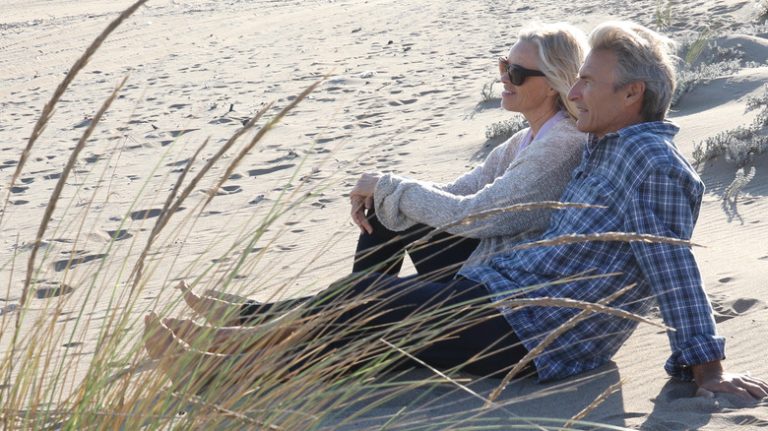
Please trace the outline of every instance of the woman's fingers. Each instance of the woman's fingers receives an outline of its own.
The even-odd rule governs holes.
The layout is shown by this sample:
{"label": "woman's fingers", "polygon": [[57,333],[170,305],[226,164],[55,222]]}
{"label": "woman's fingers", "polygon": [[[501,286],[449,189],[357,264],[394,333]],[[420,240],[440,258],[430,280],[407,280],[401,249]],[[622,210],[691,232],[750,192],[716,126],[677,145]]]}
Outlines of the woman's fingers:
{"label": "woman's fingers", "polygon": [[373,233],[373,228],[366,216],[366,210],[372,209],[374,205],[373,196],[374,191],[379,178],[378,174],[366,173],[360,177],[350,193],[350,198],[352,206],[351,214],[353,221],[361,230],[371,234]]}
{"label": "woman's fingers", "polygon": [[[363,231],[367,232],[367,233],[372,235],[373,229],[365,214],[366,208],[369,208],[368,203],[368,199],[357,196],[351,196],[351,201],[352,207],[351,216],[354,223]],[[372,199],[371,204],[372,206]]]}

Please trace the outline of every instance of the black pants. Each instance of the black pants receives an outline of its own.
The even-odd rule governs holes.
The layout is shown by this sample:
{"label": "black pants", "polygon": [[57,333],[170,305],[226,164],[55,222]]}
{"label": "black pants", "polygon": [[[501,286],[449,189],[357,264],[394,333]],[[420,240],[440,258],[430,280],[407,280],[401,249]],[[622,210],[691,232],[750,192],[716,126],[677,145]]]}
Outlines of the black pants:
{"label": "black pants", "polygon": [[[397,277],[401,269],[406,251],[408,252],[418,274],[432,281],[447,283],[453,279],[460,268],[479,244],[479,240],[462,237],[443,232],[434,235],[424,244],[413,244],[435,230],[427,225],[419,224],[400,232],[389,230],[381,223],[371,209],[368,214],[368,219],[373,228],[373,233],[362,232],[358,239],[352,273],[367,273],[376,272]],[[265,304],[254,301],[249,301],[245,303],[240,314],[240,323],[244,325],[259,318],[261,314],[268,312],[278,313],[291,308],[311,298],[303,297]]]}
{"label": "black pants", "polygon": [[359,235],[353,268],[353,272],[367,272],[374,271],[397,276],[402,266],[404,256],[407,251],[419,275],[429,276],[431,280],[447,282],[454,278],[459,269],[476,248],[479,243],[477,239],[466,238],[443,232],[434,235],[424,244],[413,244],[435,230],[427,225],[418,224],[404,231],[398,232],[392,231],[383,226],[373,212],[369,212],[368,218],[373,228],[373,234],[364,232]]}
{"label": "black pants", "polygon": [[[317,329],[318,336],[331,336],[327,349],[320,350],[319,355],[344,347],[348,343],[363,337],[375,343],[380,332],[383,338],[389,329],[404,322],[418,322],[417,326],[433,328],[439,332],[434,340],[402,346],[424,362],[438,368],[457,368],[483,376],[501,376],[514,366],[527,352],[501,313],[490,305],[486,288],[480,284],[460,277],[452,279],[458,268],[476,247],[477,241],[441,233],[430,240],[425,247],[412,247],[413,242],[430,232],[421,225],[399,233],[387,230],[372,216],[374,231],[373,235],[361,234],[354,266],[356,273],[368,272],[333,285],[314,296],[267,304],[252,303],[244,306],[242,314],[244,320],[251,320],[256,313],[275,312],[300,305],[305,318],[326,314],[334,316],[329,324]],[[406,249],[410,254],[419,274],[411,277],[397,277]],[[410,361],[402,360],[398,366],[414,364]],[[374,298],[365,302],[360,298]],[[359,305],[349,306],[354,300]],[[467,307],[460,307],[465,304],[475,304]],[[380,272],[369,272],[377,268]]]}
{"label": "black pants", "polygon": [[[456,368],[479,375],[500,377],[510,370],[527,352],[502,314],[490,304],[488,291],[483,285],[460,277],[449,282],[424,281],[419,275],[401,278],[378,273],[373,273],[350,285],[333,286],[310,299],[305,305],[305,317],[321,313],[332,313],[339,303],[346,303],[359,298],[374,298],[353,307],[345,307],[344,311],[334,318],[332,327],[346,330],[340,340],[330,343],[328,351],[342,347],[348,342],[366,336],[375,343],[393,325],[401,325],[405,322],[413,322],[416,327],[436,331],[433,341],[401,345],[408,351],[431,366],[444,369]],[[415,365],[410,360],[402,360],[397,367]]]}

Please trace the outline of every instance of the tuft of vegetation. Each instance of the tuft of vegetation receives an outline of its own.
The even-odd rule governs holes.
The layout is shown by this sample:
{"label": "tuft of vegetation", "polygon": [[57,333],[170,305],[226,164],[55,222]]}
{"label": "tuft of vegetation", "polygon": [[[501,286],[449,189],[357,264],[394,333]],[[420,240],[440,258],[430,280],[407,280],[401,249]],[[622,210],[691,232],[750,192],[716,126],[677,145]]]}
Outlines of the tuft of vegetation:
{"label": "tuft of vegetation", "polygon": [[677,55],[681,60],[678,64],[677,77],[677,85],[670,104],[675,107],[682,97],[698,85],[729,74],[739,70],[742,66],[742,60],[744,53],[735,47],[725,48],[718,46],[716,42],[711,39],[711,33],[706,29],[693,40],[688,40],[680,43]]}
{"label": "tuft of vegetation", "polygon": [[491,102],[497,99],[493,91],[493,87],[498,80],[494,79],[484,84],[481,90],[481,103]]}
{"label": "tuft of vegetation", "polygon": [[667,0],[657,0],[654,15],[654,19],[655,25],[657,30],[663,31],[670,27],[672,23],[672,11],[671,2]]}
{"label": "tuft of vegetation", "polygon": [[508,119],[496,122],[486,127],[485,134],[487,140],[492,141],[505,141],[519,131],[529,126],[523,115],[515,115]]}
{"label": "tuft of vegetation", "polygon": [[768,0],[755,0],[755,1],[754,5],[758,12],[758,18],[760,19],[764,19],[768,18]]}
{"label": "tuft of vegetation", "polygon": [[695,144],[693,153],[694,163],[698,165],[709,160],[724,156],[726,160],[736,163],[739,167],[743,167],[751,161],[754,156],[768,152],[768,104],[768,84],[763,96],[750,98],[747,102],[746,113],[762,107],[752,123],[746,126],[741,126],[720,133]]}

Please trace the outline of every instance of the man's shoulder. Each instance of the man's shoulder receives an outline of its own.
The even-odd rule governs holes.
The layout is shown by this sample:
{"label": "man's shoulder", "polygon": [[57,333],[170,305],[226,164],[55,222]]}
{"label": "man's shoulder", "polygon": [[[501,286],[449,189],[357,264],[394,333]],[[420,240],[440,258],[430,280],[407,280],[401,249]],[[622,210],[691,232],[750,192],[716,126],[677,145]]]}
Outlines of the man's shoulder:
{"label": "man's shoulder", "polygon": [[651,122],[647,123],[642,123],[627,127],[619,131],[619,145],[626,158],[646,164],[658,166],[658,164],[674,163],[678,161],[676,156],[680,154],[674,144],[674,138],[679,128],[673,124],[668,122]]}
{"label": "man's shoulder", "polygon": [[683,172],[697,178],[695,171],[674,144],[674,138],[679,129],[675,124],[665,121],[654,122],[642,123],[628,127],[619,131],[619,146],[627,172],[632,174],[630,179],[641,180],[646,177],[652,172],[667,171]]}
{"label": "man's shoulder", "polygon": [[613,134],[613,138],[608,141],[602,157],[602,174],[607,177],[615,189],[622,190],[628,193],[636,189],[653,174],[665,175],[687,184],[696,184],[696,189],[703,188],[698,185],[701,181],[693,168],[675,146],[674,137],[679,129],[675,124],[665,121],[657,122],[641,123],[626,127]]}

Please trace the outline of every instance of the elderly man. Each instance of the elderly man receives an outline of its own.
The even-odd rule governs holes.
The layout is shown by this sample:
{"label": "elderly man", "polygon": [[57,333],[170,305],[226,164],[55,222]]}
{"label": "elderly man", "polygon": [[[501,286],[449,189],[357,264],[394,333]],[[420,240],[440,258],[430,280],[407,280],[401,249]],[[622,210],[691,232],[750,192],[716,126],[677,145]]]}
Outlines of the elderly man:
{"label": "elderly man", "polygon": [[[590,235],[613,232],[650,235],[679,241],[644,242],[602,238],[596,241],[558,242],[503,252],[482,264],[463,268],[456,280],[446,283],[373,274],[342,292],[334,287],[304,302],[305,315],[320,315],[335,306],[343,311],[330,325],[340,329],[357,323],[361,337],[424,312],[428,305],[443,307],[490,299],[496,307],[486,307],[478,324],[470,328],[453,328],[450,322],[440,322],[450,336],[419,347],[418,357],[435,366],[467,365],[462,368],[483,374],[505,373],[532,350],[540,350],[533,362],[540,381],[566,378],[606,364],[635,328],[638,322],[599,312],[584,318],[542,349],[540,343],[580,313],[576,308],[553,306],[512,307],[509,298],[565,298],[596,303],[601,302],[634,313],[643,313],[657,303],[665,323],[675,330],[668,333],[672,352],[664,367],[671,376],[696,382],[700,396],[723,391],[754,399],[768,397],[768,382],[748,376],[724,373],[721,362],[724,358],[724,339],[716,333],[714,317],[692,251],[685,241],[691,238],[705,186],[672,142],[679,128],[664,120],[676,82],[667,39],[641,26],[621,21],[601,25],[590,34],[591,50],[568,97],[578,106],[578,130],[591,133],[582,158],[560,201],[591,205],[587,208],[570,207],[556,212],[541,241],[577,234]],[[174,344],[171,336],[148,338],[147,350],[160,357]],[[358,199],[376,198],[376,181],[364,178],[351,194]],[[196,331],[191,323],[165,319],[165,330],[193,338]],[[248,343],[248,327],[238,333],[231,329],[216,335],[223,341]],[[350,296],[367,294],[374,290],[376,301],[349,301]],[[148,329],[160,329],[161,322],[154,316],[147,317]]]}
{"label": "elderly man", "polygon": [[[591,234],[616,231],[690,240],[698,214],[704,187],[698,176],[672,143],[678,127],[664,120],[675,86],[674,70],[668,53],[669,41],[644,27],[626,22],[611,22],[597,27],[590,35],[591,50],[569,95],[579,108],[577,128],[591,134],[581,164],[575,171],[561,201],[600,205],[604,208],[563,210],[556,214],[545,239],[567,234]],[[690,247],[665,243],[595,241],[530,249],[496,258],[490,266],[471,269],[462,275],[488,287],[499,299],[508,296],[515,288],[545,283],[576,274],[615,274],[607,277],[550,286],[527,293],[528,297],[556,296],[598,302],[624,286],[638,284],[611,304],[635,312],[645,312],[653,302],[657,303],[666,324],[676,330],[668,332],[672,353],[665,365],[666,372],[677,378],[695,381],[702,396],[722,391],[760,398],[767,396],[768,385],[759,379],[724,373],[721,361],[724,357],[724,338],[717,335],[711,306],[703,289],[700,274]],[[591,369],[609,360],[637,324],[607,315],[598,315],[579,324],[555,342],[536,359],[536,368],[542,378],[561,378]],[[577,314],[573,309],[545,307],[504,310],[505,317],[527,348],[534,348],[541,338]]]}

